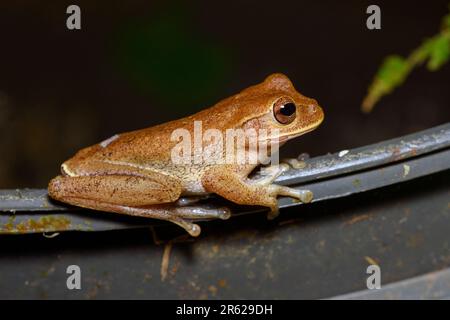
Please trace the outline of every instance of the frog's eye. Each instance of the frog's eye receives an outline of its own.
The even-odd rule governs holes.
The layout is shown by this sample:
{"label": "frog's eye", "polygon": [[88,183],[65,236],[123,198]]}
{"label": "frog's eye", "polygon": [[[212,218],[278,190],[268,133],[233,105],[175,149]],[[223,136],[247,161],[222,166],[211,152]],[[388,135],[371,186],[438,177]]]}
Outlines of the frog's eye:
{"label": "frog's eye", "polygon": [[274,103],[273,108],[273,113],[275,118],[279,123],[284,124],[290,124],[295,119],[296,115],[296,106],[294,102],[290,99],[288,98],[280,98]]}

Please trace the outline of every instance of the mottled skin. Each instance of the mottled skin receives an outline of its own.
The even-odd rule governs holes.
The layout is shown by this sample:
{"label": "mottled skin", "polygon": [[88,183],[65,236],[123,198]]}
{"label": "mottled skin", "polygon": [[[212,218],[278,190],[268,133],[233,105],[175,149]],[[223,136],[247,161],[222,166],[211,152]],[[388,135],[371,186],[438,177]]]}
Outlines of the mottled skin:
{"label": "mottled skin", "polygon": [[[290,196],[309,203],[313,195],[308,191],[293,189],[271,183],[285,170],[286,166],[269,167],[268,175],[259,180],[251,180],[246,177],[258,164],[193,164],[179,165],[172,163],[171,152],[178,141],[170,141],[173,130],[183,128],[193,133],[194,121],[201,121],[203,130],[211,128],[217,129],[225,134],[226,129],[243,129],[252,128],[279,129],[279,136],[268,138],[278,138],[281,144],[290,139],[315,129],[322,121],[324,116],[322,110],[315,100],[306,97],[297,92],[288,78],[281,74],[274,74],[266,78],[264,82],[250,87],[235,95],[223,100],[211,107],[188,117],[149,128],[117,135],[103,142],[81,150],[72,158],[63,163],[61,167],[62,175],[51,180],[48,187],[49,195],[53,198],[71,204],[92,209],[167,220],[175,223],[186,229],[192,236],[199,236],[200,228],[192,220],[203,218],[229,218],[229,211],[224,209],[203,209],[187,205],[190,201],[178,202],[181,196],[215,193],[238,204],[267,206],[271,209],[269,217],[274,218],[277,214],[277,196]],[[281,97],[289,97],[296,105],[295,119],[290,124],[281,124],[275,119],[273,110],[275,101]]]}

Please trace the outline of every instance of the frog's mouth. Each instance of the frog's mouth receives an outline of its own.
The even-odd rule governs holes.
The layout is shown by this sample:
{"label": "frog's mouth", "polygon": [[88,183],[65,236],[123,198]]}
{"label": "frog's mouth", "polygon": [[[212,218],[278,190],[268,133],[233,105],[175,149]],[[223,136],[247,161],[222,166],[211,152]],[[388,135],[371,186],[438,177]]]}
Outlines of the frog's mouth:
{"label": "frog's mouth", "polygon": [[321,118],[321,119],[300,132],[293,134],[288,134],[279,137],[279,140],[285,142],[288,140],[293,139],[310,132],[314,130],[318,127],[319,127],[322,122],[324,121],[324,117]]}
{"label": "frog's mouth", "polygon": [[277,141],[277,143],[283,143],[287,142],[287,141],[298,137],[310,132],[314,130],[319,126],[321,122],[320,122],[316,124],[307,129],[297,133],[293,134],[289,134],[281,135],[277,137],[269,137],[266,139],[263,140],[266,141],[270,143],[273,140]]}

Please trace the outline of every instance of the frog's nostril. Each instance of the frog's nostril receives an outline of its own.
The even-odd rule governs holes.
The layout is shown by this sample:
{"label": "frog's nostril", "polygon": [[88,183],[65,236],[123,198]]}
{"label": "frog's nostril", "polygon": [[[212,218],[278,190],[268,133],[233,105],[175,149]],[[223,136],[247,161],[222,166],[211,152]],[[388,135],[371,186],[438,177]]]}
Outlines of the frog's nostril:
{"label": "frog's nostril", "polygon": [[317,112],[318,109],[316,105],[314,104],[309,104],[307,107],[307,109],[308,113],[313,114],[316,112]]}

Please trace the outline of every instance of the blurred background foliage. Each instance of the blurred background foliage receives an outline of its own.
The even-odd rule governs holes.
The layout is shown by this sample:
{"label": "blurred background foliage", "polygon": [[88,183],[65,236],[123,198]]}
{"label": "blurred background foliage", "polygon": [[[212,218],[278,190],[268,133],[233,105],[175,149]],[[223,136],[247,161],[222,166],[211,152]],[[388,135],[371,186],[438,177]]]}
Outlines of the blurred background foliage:
{"label": "blurred background foliage", "polygon": [[[378,1],[382,11],[382,30],[371,31],[366,28],[366,9],[370,1],[353,0],[342,2],[331,0],[310,1],[284,0],[265,2],[255,0],[235,1],[228,0],[168,1],[131,0],[126,2],[77,0],[82,12],[82,30],[69,32],[66,27],[66,8],[74,2],[63,0],[20,0],[0,2],[0,64],[0,188],[45,187],[49,179],[58,174],[60,164],[81,148],[98,142],[116,133],[147,127],[191,114],[264,79],[269,73],[282,72],[289,76],[301,93],[317,99],[325,110],[326,120],[318,130],[289,143],[282,150],[282,156],[293,156],[305,152],[315,155],[356,147],[420,130],[449,121],[450,117],[449,64],[442,64],[440,72],[431,74],[418,67],[394,94],[385,97],[368,118],[358,108],[374,73],[387,51],[407,53],[417,45],[417,41],[436,33],[443,14],[447,10],[448,0],[422,1]],[[436,56],[431,64],[437,67],[443,60]]]}
{"label": "blurred background foliage", "polygon": [[181,2],[169,3],[157,17],[131,21],[120,27],[113,44],[112,52],[116,52],[114,61],[133,85],[141,91],[155,97],[160,101],[165,101],[175,106],[192,107],[199,101],[210,99],[219,93],[227,81],[231,80],[231,51],[213,40],[202,38],[194,29],[190,20],[192,16],[190,5]]}
{"label": "blurred background foliage", "polygon": [[391,55],[386,57],[376,74],[367,94],[362,103],[362,111],[367,113],[371,111],[379,100],[385,95],[391,93],[394,89],[402,84],[415,67],[419,66],[426,62],[426,66],[429,71],[435,71],[441,68],[450,58],[450,12],[442,20],[442,24],[441,31],[435,36],[428,38],[406,58],[398,55]]}

